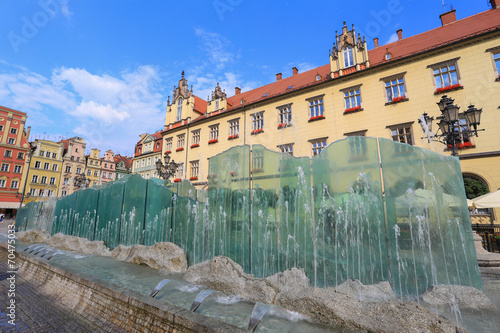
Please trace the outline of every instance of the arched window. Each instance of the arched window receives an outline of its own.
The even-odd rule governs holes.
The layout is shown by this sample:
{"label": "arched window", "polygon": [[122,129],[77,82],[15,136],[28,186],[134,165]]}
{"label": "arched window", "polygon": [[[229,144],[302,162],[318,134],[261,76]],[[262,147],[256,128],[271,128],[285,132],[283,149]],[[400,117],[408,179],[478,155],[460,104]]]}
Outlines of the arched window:
{"label": "arched window", "polygon": [[182,108],[183,98],[181,98],[183,97],[179,98],[177,107],[177,114],[176,121],[180,121],[182,118]]}
{"label": "arched window", "polygon": [[353,51],[351,47],[346,47],[343,52],[344,58],[345,68],[350,67],[354,65],[353,55]]}

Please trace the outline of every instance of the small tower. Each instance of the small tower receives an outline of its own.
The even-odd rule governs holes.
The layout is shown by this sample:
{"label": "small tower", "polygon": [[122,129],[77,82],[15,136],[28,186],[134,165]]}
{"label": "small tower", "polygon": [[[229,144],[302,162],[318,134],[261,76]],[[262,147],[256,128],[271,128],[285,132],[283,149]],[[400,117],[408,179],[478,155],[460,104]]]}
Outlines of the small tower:
{"label": "small tower", "polygon": [[167,106],[167,113],[165,121],[165,126],[184,120],[191,117],[192,102],[192,87],[190,92],[188,87],[187,80],[184,76],[186,74],[182,70],[181,77],[178,83],[178,86],[174,86],[172,100],[170,103],[170,96],[168,97]]}
{"label": "small tower", "polygon": [[344,21],[341,35],[338,35],[337,30],[335,40],[333,47],[330,51],[330,58],[331,74],[332,78],[337,77],[355,72],[369,67],[369,63],[366,40],[359,35],[356,37],[354,26],[353,24],[352,29],[349,31]]}
{"label": "small tower", "polygon": [[217,82],[217,85],[208,100],[207,111],[207,112],[211,112],[222,111],[226,109],[227,109],[227,96],[225,92],[221,88]]}

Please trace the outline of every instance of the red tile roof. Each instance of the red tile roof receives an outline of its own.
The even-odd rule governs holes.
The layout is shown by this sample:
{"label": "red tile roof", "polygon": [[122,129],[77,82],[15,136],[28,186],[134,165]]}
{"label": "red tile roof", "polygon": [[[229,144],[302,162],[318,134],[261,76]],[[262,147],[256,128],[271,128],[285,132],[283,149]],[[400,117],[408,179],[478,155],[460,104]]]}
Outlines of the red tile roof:
{"label": "red tile roof", "polygon": [[204,100],[195,95],[193,95],[194,99],[194,108],[193,106],[194,111],[200,114],[204,114],[206,112],[207,108],[207,101]]}
{"label": "red tile roof", "polygon": [[[484,33],[500,29],[500,8],[485,11],[477,14],[431,30],[426,32],[384,45],[378,47],[369,51],[370,66],[374,66],[423,52],[469,38]],[[390,60],[384,60],[384,56],[389,51],[392,56]]]}

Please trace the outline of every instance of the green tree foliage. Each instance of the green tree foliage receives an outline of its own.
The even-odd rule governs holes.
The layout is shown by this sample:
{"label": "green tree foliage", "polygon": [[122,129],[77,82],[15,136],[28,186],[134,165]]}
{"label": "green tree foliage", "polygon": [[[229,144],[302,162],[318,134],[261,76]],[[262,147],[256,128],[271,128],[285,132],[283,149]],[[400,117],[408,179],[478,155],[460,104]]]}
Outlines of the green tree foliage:
{"label": "green tree foliage", "polygon": [[489,190],[487,185],[481,181],[475,178],[468,176],[464,176],[463,178],[467,199],[472,199],[485,194],[489,193]]}

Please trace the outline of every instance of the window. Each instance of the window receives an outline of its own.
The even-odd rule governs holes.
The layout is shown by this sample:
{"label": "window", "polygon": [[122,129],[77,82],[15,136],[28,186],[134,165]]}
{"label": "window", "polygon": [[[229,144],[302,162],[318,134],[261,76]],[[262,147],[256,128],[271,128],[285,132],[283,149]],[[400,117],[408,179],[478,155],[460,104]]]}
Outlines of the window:
{"label": "window", "polygon": [[387,101],[388,103],[397,102],[406,98],[405,86],[404,77],[400,76],[401,77],[397,77],[385,80],[385,85],[386,95]]}
{"label": "window", "polygon": [[176,121],[180,121],[182,118],[182,107],[183,99],[182,97],[178,99],[177,106],[177,110]]}
{"label": "window", "polygon": [[324,114],[323,103],[323,99],[324,95],[320,95],[322,96],[318,96],[307,99],[309,103],[310,115],[310,120],[319,119],[317,118],[322,118]]}
{"label": "window", "polygon": [[49,184],[51,185],[55,185],[55,182],[56,178],[55,177],[51,177],[50,180]]}
{"label": "window", "polygon": [[44,157],[45,153],[45,151],[40,151],[39,154],[40,157]]}
{"label": "window", "polygon": [[24,159],[24,153],[20,152],[19,152],[17,158],[20,159]]}
{"label": "window", "polygon": [[351,154],[351,159],[354,158],[354,159],[358,158],[362,158],[366,156],[367,149],[366,144],[366,138],[361,136],[349,136],[348,139],[349,146]]}
{"label": "window", "polygon": [[215,111],[219,110],[219,101],[217,98],[215,101]]}
{"label": "window", "polygon": [[8,172],[9,168],[9,164],[2,164],[1,169],[2,172]]}
{"label": "window", "polygon": [[192,131],[192,146],[196,146],[199,145],[200,141],[200,130],[194,130],[196,131]]}
{"label": "window", "polygon": [[48,190],[47,193],[47,197],[53,197],[54,192],[52,191],[54,190]]}
{"label": "window", "polygon": [[6,184],[6,180],[4,179],[0,179],[0,188],[4,188]]}
{"label": "window", "polygon": [[33,175],[32,178],[32,183],[37,183],[38,181],[38,175]]}
{"label": "window", "polygon": [[[387,126],[387,128],[391,131],[391,135],[393,140],[394,141],[407,144],[412,145],[414,144],[413,139],[412,127],[413,121],[408,123],[399,124]],[[400,149],[399,147],[395,149]]]}
{"label": "window", "polygon": [[171,152],[172,148],[172,146],[173,138],[166,138],[165,141],[165,147],[166,151]]}
{"label": "window", "polygon": [[17,164],[14,168],[14,173],[21,173],[22,171],[22,166],[18,165]]}
{"label": "window", "polygon": [[252,172],[254,173],[263,171],[264,165],[264,150],[260,149],[256,150],[253,150],[252,155]]}
{"label": "window", "polygon": [[72,172],[71,171],[71,166],[66,166],[65,172],[68,173]]}
{"label": "window", "polygon": [[436,89],[447,88],[459,84],[459,77],[457,69],[457,60],[460,58],[456,58],[448,61],[428,66],[432,69],[433,73],[434,81]]}
{"label": "window", "polygon": [[229,120],[229,137],[230,139],[237,138],[239,135],[239,119]]}
{"label": "window", "polygon": [[80,157],[78,157],[77,156],[76,161],[80,161]]}
{"label": "window", "polygon": [[[55,158],[53,159],[57,158],[57,154],[56,153],[52,153],[52,158]],[[48,158],[48,155],[47,156]]]}
{"label": "window", "polygon": [[57,171],[58,169],[58,165],[57,164],[53,164],[52,167],[52,171]]}
{"label": "window", "polygon": [[11,128],[11,129],[10,133],[13,134],[17,134],[17,128]]}
{"label": "window", "polygon": [[0,125],[0,131],[3,131],[4,126],[2,125]]}
{"label": "window", "polygon": [[40,189],[39,192],[39,196],[42,197],[43,196],[45,191],[43,190],[45,189]]}
{"label": "window", "polygon": [[145,163],[146,159],[142,159],[141,162],[141,167],[144,167],[145,165]]}
{"label": "window", "polygon": [[81,170],[82,172],[81,168],[77,168],[76,170],[76,174],[81,174]]}
{"label": "window", "polygon": [[219,126],[218,124],[216,125],[210,126],[209,143],[217,142],[219,135]]}
{"label": "window", "polygon": [[290,126],[291,125],[292,115],[292,104],[282,106],[278,107],[279,112],[278,127],[278,128]]}
{"label": "window", "polygon": [[29,193],[31,197],[32,196],[35,196],[36,194],[36,189],[30,189]]}
{"label": "window", "polygon": [[361,107],[361,101],[360,88],[359,86],[354,88],[349,88],[342,91],[344,92],[345,108],[347,112],[352,111],[359,110]]}
{"label": "window", "polygon": [[78,153],[78,148],[75,148],[75,152]]}
{"label": "window", "polygon": [[493,59],[497,73],[499,73],[500,75],[500,51],[495,52],[497,53],[493,53]]}
{"label": "window", "polygon": [[47,177],[46,176],[42,176],[41,179],[40,183],[42,184],[46,184],[47,180]]}
{"label": "window", "polygon": [[62,190],[64,191],[61,191],[61,196],[66,196],[67,195],[67,191],[66,190]]}
{"label": "window", "polygon": [[104,171],[102,174],[103,178],[107,178],[107,172]]}
{"label": "window", "polygon": [[469,135],[469,128],[466,120],[464,114],[459,114],[459,119],[454,125],[454,132],[456,136],[460,141],[457,148],[463,148],[464,144],[468,143],[470,148],[470,146],[472,146],[471,138]]}
{"label": "window", "polygon": [[9,144],[15,144],[15,139],[13,138],[9,138],[8,141]]}
{"label": "window", "polygon": [[177,138],[177,150],[182,150],[184,147],[185,136],[183,133],[182,135],[178,135]]}
{"label": "window", "polygon": [[199,161],[193,161],[189,163],[191,163],[191,167],[190,174],[191,179],[196,178],[198,177],[199,167]]}
{"label": "window", "polygon": [[19,182],[16,180],[12,180],[11,183],[11,188],[16,189],[18,188]]}
{"label": "window", "polygon": [[7,157],[12,157],[12,151],[8,150],[5,150],[4,156]]}
{"label": "window", "polygon": [[90,176],[91,176],[92,172],[91,170],[88,170],[87,175]]}
{"label": "window", "polygon": [[107,168],[108,168],[108,164],[106,163],[104,163],[104,167]]}
{"label": "window", "polygon": [[93,165],[93,161],[90,161],[90,165]]}
{"label": "window", "polygon": [[63,185],[69,185],[69,178],[64,178],[63,183]]}
{"label": "window", "polygon": [[39,161],[35,161],[35,163],[34,168],[39,169],[40,169],[41,165],[41,162]]}
{"label": "window", "polygon": [[251,115],[252,119],[252,130],[251,134],[255,134],[263,131],[263,125],[264,121],[263,112],[259,112]]}
{"label": "window", "polygon": [[290,153],[288,154],[293,155],[293,143],[289,143],[291,144],[285,144],[276,146],[280,149],[280,151],[283,153]]}
{"label": "window", "polygon": [[50,168],[50,163],[44,163],[44,165],[43,169],[45,170],[49,170]]}
{"label": "window", "polygon": [[113,179],[113,174],[114,173],[110,172],[108,174],[108,179]]}
{"label": "window", "polygon": [[113,169],[113,165],[111,163],[110,165],[110,169]]}
{"label": "window", "polygon": [[175,178],[180,179],[183,177],[184,167],[184,166],[181,162],[178,166],[177,171],[176,169],[176,174]]}
{"label": "window", "polygon": [[322,150],[326,147],[327,143],[327,138],[322,138],[320,139],[310,140],[312,147],[312,156],[315,156],[321,153]]}
{"label": "window", "polygon": [[94,177],[98,177],[98,171],[94,171]]}
{"label": "window", "polygon": [[350,67],[354,65],[353,52],[352,48],[350,47],[346,47],[343,52],[344,58],[344,62],[345,68]]}
{"label": "window", "polygon": [[147,160],[147,166],[151,166],[151,158],[150,156]]}

